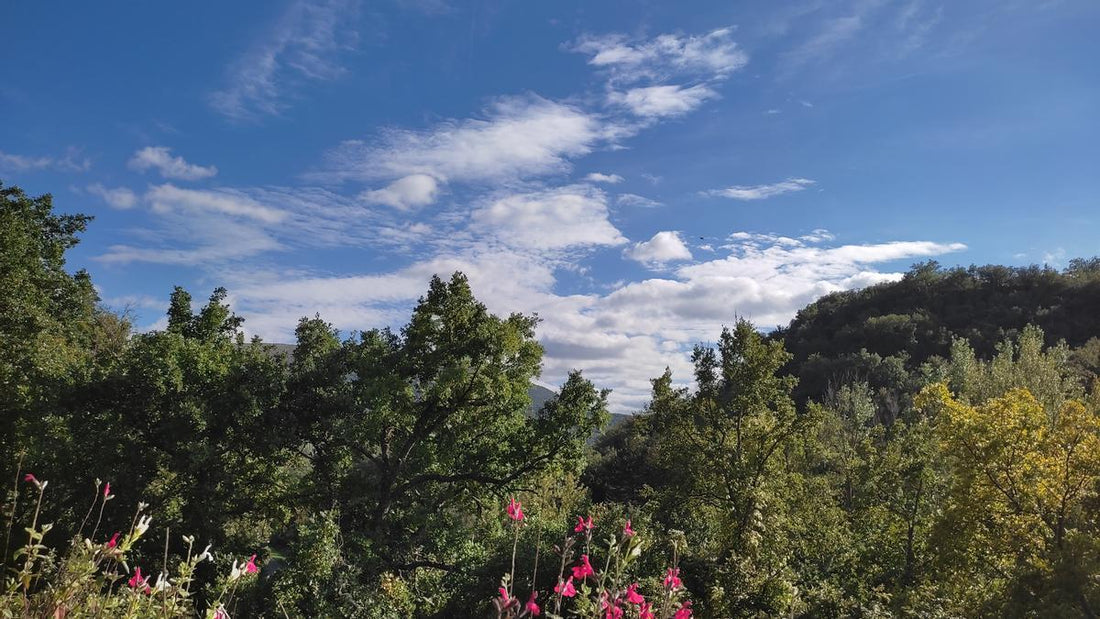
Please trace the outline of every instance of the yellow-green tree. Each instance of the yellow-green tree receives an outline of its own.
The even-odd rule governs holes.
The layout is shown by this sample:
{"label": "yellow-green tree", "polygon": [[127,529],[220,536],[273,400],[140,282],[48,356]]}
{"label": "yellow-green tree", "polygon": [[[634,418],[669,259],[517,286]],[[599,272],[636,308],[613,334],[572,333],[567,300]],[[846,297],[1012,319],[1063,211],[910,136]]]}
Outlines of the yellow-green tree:
{"label": "yellow-green tree", "polygon": [[1031,607],[1053,608],[1062,604],[1088,616],[1094,616],[1090,578],[1069,578],[1065,572],[1088,557],[1066,563],[1068,555],[1081,554],[1079,535],[1095,532],[1096,516],[1087,506],[1100,479],[1100,420],[1081,400],[1066,399],[1052,415],[1028,389],[1016,388],[977,404],[967,404],[954,397],[942,383],[926,388],[917,399],[918,406],[934,411],[939,420],[942,448],[953,468],[954,480],[939,528],[938,539],[941,559],[951,575],[943,580],[968,611],[1005,613]]}

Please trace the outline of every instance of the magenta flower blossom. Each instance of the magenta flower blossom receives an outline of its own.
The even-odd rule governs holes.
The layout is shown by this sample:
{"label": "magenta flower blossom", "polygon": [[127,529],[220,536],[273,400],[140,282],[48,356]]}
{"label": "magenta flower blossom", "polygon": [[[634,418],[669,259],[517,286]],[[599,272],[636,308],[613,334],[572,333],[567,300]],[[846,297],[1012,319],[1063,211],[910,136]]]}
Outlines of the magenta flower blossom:
{"label": "magenta flower blossom", "polygon": [[145,588],[143,589],[147,594],[151,589],[148,585],[148,577],[142,578],[141,567],[136,567],[133,575],[127,584],[132,588],[137,589]]}
{"label": "magenta flower blossom", "polygon": [[636,582],[628,587],[626,591],[626,601],[633,604],[643,604],[645,601],[644,597],[637,592],[638,583]]}
{"label": "magenta flower blossom", "polygon": [[580,564],[572,568],[573,577],[578,580],[583,580],[590,576],[594,576],[595,573],[589,561],[589,558],[586,554],[581,556],[580,560]]}
{"label": "magenta flower blossom", "polygon": [[573,577],[571,576],[563,583],[559,582],[559,584],[554,587],[554,591],[561,594],[564,597],[573,598],[577,593],[577,592],[573,584]]}
{"label": "magenta flower blossom", "polygon": [[26,482],[33,483],[37,485],[39,483],[35,476],[31,473],[27,473],[24,478],[25,483]]}
{"label": "magenta flower blossom", "polygon": [[494,603],[498,608],[502,612],[514,607],[518,607],[520,603],[518,599],[510,596],[508,592],[503,586],[498,589],[500,595],[499,599],[495,599]]}
{"label": "magenta flower blossom", "polygon": [[663,581],[663,584],[666,589],[674,590],[682,587],[682,582],[679,576],[679,568],[668,568],[666,575]]}
{"label": "magenta flower blossom", "polygon": [[120,537],[120,532],[115,532],[111,538],[106,545],[108,549],[112,549],[117,546],[119,535]]}
{"label": "magenta flower blossom", "polygon": [[604,619],[622,619],[624,614],[621,605],[621,599],[617,598],[609,602],[608,600],[609,596],[608,592],[605,591],[600,595],[601,609],[605,611]]}
{"label": "magenta flower blossom", "polygon": [[538,595],[538,591],[532,591],[530,597],[525,606],[526,610],[533,616],[539,616],[541,612],[540,607],[536,604],[536,600]]}
{"label": "magenta flower blossom", "polygon": [[259,570],[255,562],[256,554],[252,554],[244,567],[244,574],[253,574],[258,572]]}
{"label": "magenta flower blossom", "polygon": [[639,619],[657,619],[652,611],[652,606],[648,603],[642,603],[639,608]]}
{"label": "magenta flower blossom", "polygon": [[684,601],[679,609],[674,613],[673,619],[688,619],[692,616],[691,605],[692,605],[691,601]]}
{"label": "magenta flower blossom", "polygon": [[632,537],[635,535],[635,531],[632,528],[631,524],[631,520],[628,519],[624,527],[624,535],[627,537]]}
{"label": "magenta flower blossom", "polygon": [[507,514],[510,519],[518,522],[524,520],[524,514],[522,510],[522,504],[512,497],[507,507]]}
{"label": "magenta flower blossom", "polygon": [[577,524],[575,528],[574,527],[574,532],[591,531],[594,527],[594,523],[591,515],[586,519],[580,516],[577,516]]}
{"label": "magenta flower blossom", "polygon": [[104,487],[103,494],[104,497],[108,497],[110,494],[111,485],[110,482],[106,482]]}

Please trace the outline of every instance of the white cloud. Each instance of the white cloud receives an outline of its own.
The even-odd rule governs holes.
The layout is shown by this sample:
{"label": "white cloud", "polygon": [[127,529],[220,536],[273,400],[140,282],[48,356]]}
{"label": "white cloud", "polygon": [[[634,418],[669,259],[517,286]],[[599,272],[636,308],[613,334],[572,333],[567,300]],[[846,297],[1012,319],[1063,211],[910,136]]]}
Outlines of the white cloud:
{"label": "white cloud", "polygon": [[162,177],[181,180],[198,180],[215,176],[219,170],[214,166],[203,166],[188,163],[183,157],[173,157],[169,147],[159,146],[149,146],[136,151],[128,163],[129,168],[142,172],[152,169],[157,169]]}
{"label": "white cloud", "polygon": [[611,184],[617,184],[623,181],[623,177],[617,174],[606,174],[597,172],[593,172],[586,175],[583,179],[589,182],[599,182]]}
{"label": "white cloud", "polygon": [[241,217],[269,224],[279,223],[288,215],[281,210],[264,205],[241,193],[228,190],[199,190],[180,188],[169,183],[151,187],[145,196],[154,211],[162,212],[211,212]]}
{"label": "white cloud", "polygon": [[853,38],[864,27],[865,22],[861,13],[834,18],[825,22],[815,35],[782,56],[782,60],[787,72],[791,72],[811,62],[819,62],[828,58],[841,46]]}
{"label": "white cloud", "polygon": [[366,202],[387,205],[400,210],[408,210],[435,202],[439,190],[437,180],[432,176],[425,174],[412,174],[395,181],[383,189],[366,191],[360,194],[360,199]]}
{"label": "white cloud", "polygon": [[0,169],[19,171],[24,171],[47,168],[54,162],[50,157],[35,157],[6,153],[0,150]]}
{"label": "white cloud", "polygon": [[589,64],[608,70],[613,82],[628,83],[643,80],[662,81],[671,77],[684,75],[721,78],[743,67],[748,61],[748,56],[732,41],[732,28],[720,28],[703,35],[684,35],[664,34],[650,40],[633,40],[621,34],[583,37],[568,47],[573,51],[589,55]]}
{"label": "white cloud", "polygon": [[99,197],[110,206],[117,209],[127,209],[131,208],[137,204],[138,196],[131,190],[124,187],[112,188],[108,188],[99,183],[95,183],[85,187],[88,192]]}
{"label": "white cloud", "polygon": [[589,246],[614,246],[627,242],[619,231],[609,220],[606,196],[602,191],[586,185],[575,185],[555,189],[507,195],[493,199],[472,213],[472,221],[475,228],[492,233],[502,242],[513,247],[549,250]]}
{"label": "white cloud", "polygon": [[612,91],[607,95],[610,103],[628,108],[635,115],[643,117],[667,117],[683,115],[695,109],[708,99],[716,97],[717,93],[705,85],[701,84],[687,88],[677,85],[662,85],[634,88],[624,92]]}
{"label": "white cloud", "polygon": [[[817,230],[800,237],[765,234],[738,233],[711,260],[683,265],[664,277],[622,283],[605,293],[563,295],[554,292],[556,263],[522,247],[479,246],[416,261],[403,268],[371,274],[332,276],[276,277],[264,282],[247,273],[238,274],[248,284],[233,289],[247,328],[275,341],[288,341],[298,317],[319,313],[342,329],[401,325],[432,274],[446,276],[458,269],[469,275],[475,293],[494,313],[537,312],[542,319],[537,334],[545,349],[543,380],[558,385],[572,368],[580,369],[599,386],[612,388],[611,407],[620,413],[640,408],[649,397],[650,380],[669,366],[681,384],[691,380],[690,348],[695,343],[713,341],[722,327],[742,315],[764,329],[790,321],[798,309],[824,294],[901,278],[901,273],[875,268],[879,265],[965,250],[963,244],[922,241],[828,246],[829,232]],[[660,233],[647,242],[655,254],[662,243],[669,248],[662,254],[671,262],[678,253],[670,233]],[[512,222],[514,209],[508,208],[504,221]]]}
{"label": "white cloud", "polygon": [[84,172],[91,168],[91,161],[83,155],[80,149],[73,147],[68,147],[62,157],[44,156],[30,156],[7,153],[0,151],[0,171],[6,170],[20,172],[36,170],[53,169],[68,172]]}
{"label": "white cloud", "polygon": [[501,98],[490,107],[485,118],[447,121],[425,131],[388,129],[371,141],[355,140],[346,141],[328,154],[325,169],[311,176],[328,181],[395,179],[416,174],[430,175],[442,182],[476,182],[497,181],[563,172],[569,169],[569,158],[587,154],[608,136],[607,129],[597,118],[575,107],[534,96]]}
{"label": "white cloud", "polygon": [[684,243],[679,232],[675,231],[662,231],[655,234],[650,240],[637,243],[630,248],[624,251],[624,256],[628,258],[647,265],[659,266],[669,262],[691,260],[693,257],[689,249]]}
{"label": "white cloud", "polygon": [[733,186],[723,189],[712,190],[703,192],[704,195],[725,197],[738,200],[749,201],[765,199],[789,193],[801,191],[814,184],[815,181],[803,178],[792,178],[781,182],[771,184],[748,186]]}
{"label": "white cloud", "polygon": [[287,9],[264,41],[254,46],[232,64],[227,72],[225,88],[212,93],[209,100],[214,110],[235,121],[252,121],[280,114],[289,106],[288,99],[306,83],[335,79],[345,72],[337,60],[340,53],[354,48],[358,33],[352,28],[359,4],[357,0],[295,0]]}
{"label": "white cloud", "polygon": [[647,208],[654,208],[662,205],[662,203],[657,201],[640,195],[629,193],[625,193],[617,196],[616,201],[620,206]]}

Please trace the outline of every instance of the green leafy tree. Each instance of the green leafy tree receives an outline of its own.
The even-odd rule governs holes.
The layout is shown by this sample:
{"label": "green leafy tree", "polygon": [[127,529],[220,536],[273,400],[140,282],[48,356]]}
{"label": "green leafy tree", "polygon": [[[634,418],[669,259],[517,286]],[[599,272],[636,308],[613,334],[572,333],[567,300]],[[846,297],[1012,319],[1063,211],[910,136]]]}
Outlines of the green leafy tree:
{"label": "green leafy tree", "polygon": [[783,462],[797,447],[810,418],[797,414],[790,394],[797,380],[777,373],[790,357],[779,342],[766,340],[747,321],[739,321],[733,330],[723,330],[716,349],[697,347],[694,353],[696,391],[672,388],[670,373],[656,380],[648,414],[657,434],[657,458],[664,471],[658,510],[666,525],[686,529],[691,555],[683,557],[687,572],[701,579],[687,584],[707,599],[708,611],[718,616],[743,616],[789,612],[796,596],[791,560],[792,519],[798,482]]}
{"label": "green leafy tree", "polygon": [[496,517],[504,496],[549,470],[580,472],[584,445],[591,433],[607,421],[605,394],[574,372],[557,395],[532,417],[527,414],[529,382],[538,374],[542,350],[534,338],[535,318],[516,314],[500,319],[475,300],[465,277],[457,272],[448,282],[434,277],[407,325],[398,333],[385,329],[368,331],[341,342],[333,329],[318,318],[300,322],[283,414],[297,427],[312,467],[310,503],[339,507],[341,532],[350,550],[375,574],[386,572],[420,579],[458,579],[472,565],[487,534],[500,525]]}
{"label": "green leafy tree", "polygon": [[98,299],[87,272],[71,273],[66,270],[65,252],[76,245],[90,218],[84,215],[60,215],[54,213],[52,198],[49,194],[31,198],[17,187],[5,187],[0,182],[0,452],[8,456],[17,452],[16,434],[19,424],[48,414],[61,396],[72,388],[86,372],[95,332]]}

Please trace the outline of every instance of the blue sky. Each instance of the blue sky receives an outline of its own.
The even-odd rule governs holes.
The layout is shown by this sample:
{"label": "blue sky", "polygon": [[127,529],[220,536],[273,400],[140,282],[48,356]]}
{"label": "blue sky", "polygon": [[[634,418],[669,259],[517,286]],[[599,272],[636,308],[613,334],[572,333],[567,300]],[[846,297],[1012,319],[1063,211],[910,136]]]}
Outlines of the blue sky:
{"label": "blue sky", "polygon": [[613,390],[616,411],[643,405],[651,379],[669,365],[680,379],[690,378],[687,351],[742,315],[769,329],[821,294],[893,279],[915,261],[1064,265],[1072,257],[1100,254],[1098,212],[1100,189],[1100,38],[1095,37],[1100,5],[1092,1],[850,0],[790,2],[511,2],[300,0],[292,2],[88,3],[7,3],[5,45],[0,55],[0,179],[35,193],[53,192],[58,209],[97,217],[71,263],[90,270],[106,304],[133,311],[139,328],[158,327],[173,284],[187,286],[198,300],[224,284],[248,331],[271,341],[290,341],[297,318],[318,313],[345,331],[403,323],[433,273],[467,272],[479,297],[495,312],[539,312],[545,381],[556,385],[572,367]]}

